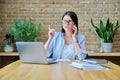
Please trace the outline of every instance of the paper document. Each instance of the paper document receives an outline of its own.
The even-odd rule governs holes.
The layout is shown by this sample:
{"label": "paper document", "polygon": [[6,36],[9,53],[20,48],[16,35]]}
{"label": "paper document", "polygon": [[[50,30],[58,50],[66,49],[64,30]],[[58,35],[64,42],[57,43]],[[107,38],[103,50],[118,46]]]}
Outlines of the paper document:
{"label": "paper document", "polygon": [[71,60],[67,59],[57,59],[58,62],[69,62]]}
{"label": "paper document", "polygon": [[79,68],[83,70],[111,70],[111,68],[98,64],[88,63],[83,63],[85,62],[80,63],[76,62],[72,62],[71,66],[72,65],[74,67]]}
{"label": "paper document", "polygon": [[92,63],[104,64],[108,62],[107,60],[103,59],[84,59],[83,61],[87,62]]}

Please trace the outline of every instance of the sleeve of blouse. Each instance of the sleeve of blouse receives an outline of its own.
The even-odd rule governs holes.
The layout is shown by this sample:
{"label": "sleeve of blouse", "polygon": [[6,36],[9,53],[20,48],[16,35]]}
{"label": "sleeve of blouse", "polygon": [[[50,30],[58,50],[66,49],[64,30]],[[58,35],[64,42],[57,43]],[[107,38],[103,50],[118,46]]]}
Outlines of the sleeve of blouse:
{"label": "sleeve of blouse", "polygon": [[80,60],[84,58],[86,58],[87,53],[86,55],[87,51],[86,53],[86,40],[85,36],[81,35],[80,36],[79,35],[77,39],[78,39],[79,46],[80,44],[81,50],[80,51],[75,53],[74,57],[76,58],[74,59],[79,59]]}
{"label": "sleeve of blouse", "polygon": [[48,48],[47,55],[45,56],[50,57],[51,55],[52,53],[53,55],[53,50],[55,45],[55,41],[57,37],[58,34],[57,31],[50,43],[49,47]]}
{"label": "sleeve of blouse", "polygon": [[52,41],[51,41],[49,46],[48,49],[47,53],[47,57],[51,57],[50,56],[53,52],[53,38]]}

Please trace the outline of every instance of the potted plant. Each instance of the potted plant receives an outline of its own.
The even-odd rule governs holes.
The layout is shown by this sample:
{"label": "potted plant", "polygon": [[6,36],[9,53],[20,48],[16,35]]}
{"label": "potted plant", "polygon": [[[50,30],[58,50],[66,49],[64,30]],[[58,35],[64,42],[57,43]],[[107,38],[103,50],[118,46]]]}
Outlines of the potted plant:
{"label": "potted plant", "polygon": [[[14,24],[14,26],[7,29],[8,33],[14,36],[15,43],[16,41],[21,42],[21,41],[24,42],[32,42],[37,41],[37,36],[39,32],[41,25],[42,24],[35,25],[30,18],[28,19],[25,17],[23,21],[19,19],[15,19]],[[16,51],[16,48],[15,49]]]}
{"label": "potted plant", "polygon": [[4,51],[7,52],[12,52],[14,49],[13,44],[14,40],[14,36],[8,33],[7,35],[6,33],[5,39],[7,42],[5,46],[4,47]]}
{"label": "potted plant", "polygon": [[95,28],[96,32],[98,35],[104,42],[102,45],[103,51],[106,52],[112,52],[113,39],[116,32],[120,26],[118,22],[118,19],[116,23],[117,24],[110,22],[110,20],[108,17],[106,24],[106,26],[104,25],[102,20],[100,20],[100,26],[99,27],[95,26],[92,19],[91,18],[91,23],[94,28]]}
{"label": "potted plant", "polygon": [[26,16],[22,22],[20,19],[16,19],[14,23],[14,27],[10,28],[8,28],[8,32],[13,35],[14,35],[15,40],[18,41],[26,41],[24,42],[31,41],[37,41],[37,35],[39,32],[41,25],[42,24],[39,24],[35,26],[35,25],[30,18],[28,21],[26,18]]}

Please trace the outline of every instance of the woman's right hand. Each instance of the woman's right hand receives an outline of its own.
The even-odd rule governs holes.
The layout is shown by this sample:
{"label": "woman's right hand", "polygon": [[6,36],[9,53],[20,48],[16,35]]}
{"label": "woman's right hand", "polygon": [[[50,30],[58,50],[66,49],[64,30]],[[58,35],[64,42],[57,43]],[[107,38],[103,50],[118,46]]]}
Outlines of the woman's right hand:
{"label": "woman's right hand", "polygon": [[54,36],[56,31],[54,30],[56,29],[51,28],[50,24],[49,27],[49,29],[48,34],[49,38],[53,38]]}

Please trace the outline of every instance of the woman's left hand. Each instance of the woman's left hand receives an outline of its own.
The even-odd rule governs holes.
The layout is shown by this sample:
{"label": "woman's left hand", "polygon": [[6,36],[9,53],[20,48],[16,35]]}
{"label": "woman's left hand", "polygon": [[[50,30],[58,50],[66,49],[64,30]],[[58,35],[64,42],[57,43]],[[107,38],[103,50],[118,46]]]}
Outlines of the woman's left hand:
{"label": "woman's left hand", "polygon": [[73,29],[72,38],[73,38],[73,42],[76,42],[77,41],[76,37],[77,33],[77,28],[75,24],[72,29]]}

